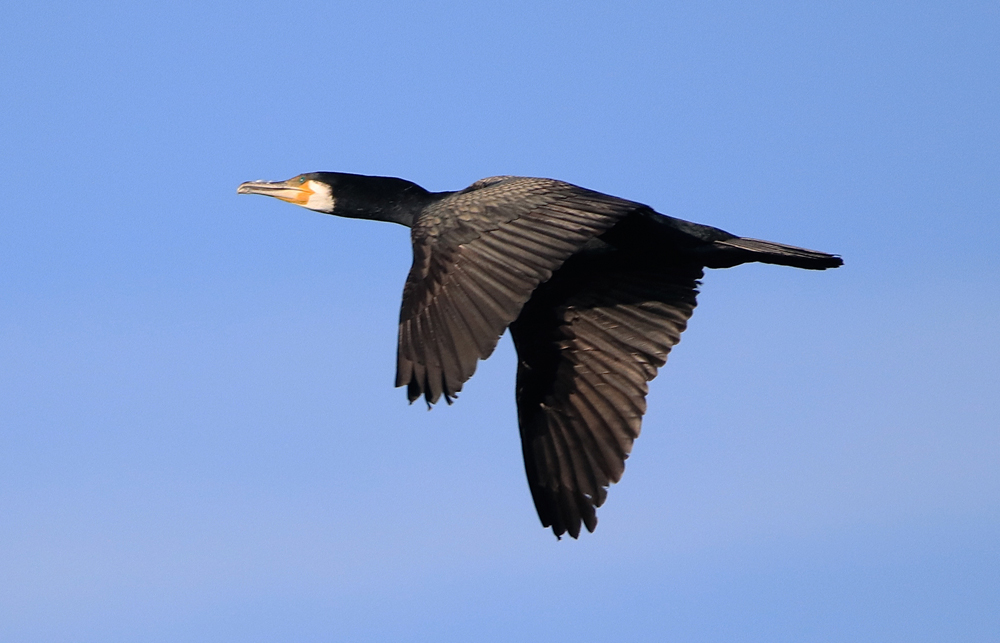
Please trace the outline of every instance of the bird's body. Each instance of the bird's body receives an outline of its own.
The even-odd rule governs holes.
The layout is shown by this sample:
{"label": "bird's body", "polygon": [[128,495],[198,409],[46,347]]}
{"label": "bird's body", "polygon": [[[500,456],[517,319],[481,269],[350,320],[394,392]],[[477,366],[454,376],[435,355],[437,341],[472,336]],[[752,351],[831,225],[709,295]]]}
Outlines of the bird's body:
{"label": "bird's body", "polygon": [[474,372],[478,361],[489,356],[508,326],[518,354],[516,394],[525,468],[536,508],[543,525],[577,538],[582,524],[592,532],[609,485],[619,480],[645,411],[647,386],[684,330],[696,304],[697,288],[704,268],[723,268],[754,261],[814,269],[838,267],[842,260],[832,255],[775,243],[738,237],[721,230],[661,215],[647,206],[551,179],[503,176],[480,180],[462,191],[433,193],[402,179],[334,173],[311,173],[278,183],[253,182],[241,184],[238,192],[265,194],[329,214],[394,222],[411,227],[414,260],[404,288],[398,337],[397,386],[405,386],[411,402],[423,396],[430,405],[443,397],[450,403]]}

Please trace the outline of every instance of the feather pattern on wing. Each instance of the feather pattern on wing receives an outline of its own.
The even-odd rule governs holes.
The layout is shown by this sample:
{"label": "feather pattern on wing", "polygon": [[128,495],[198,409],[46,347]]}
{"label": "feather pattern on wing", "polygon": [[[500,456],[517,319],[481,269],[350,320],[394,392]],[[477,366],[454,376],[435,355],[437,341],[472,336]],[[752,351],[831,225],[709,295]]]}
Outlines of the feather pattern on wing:
{"label": "feather pattern on wing", "polygon": [[646,264],[614,251],[603,254],[575,256],[551,282],[541,285],[510,329],[518,352],[517,399],[524,460],[530,488],[541,522],[558,536],[567,532],[574,538],[580,534],[581,523],[592,532],[597,522],[595,509],[605,501],[608,486],[621,478],[625,461],[640,430],[649,380],[653,379],[681,335],[696,304],[697,285],[703,271],[698,266]]}
{"label": "feather pattern on wing", "polygon": [[414,261],[405,285],[400,317],[396,385],[407,386],[410,402],[423,395],[430,405],[443,395],[449,403],[474,372],[478,361],[490,356],[504,330],[518,315],[539,284],[545,282],[569,257],[641,205],[554,180],[517,177],[494,177],[482,180],[429,206],[412,225]]}

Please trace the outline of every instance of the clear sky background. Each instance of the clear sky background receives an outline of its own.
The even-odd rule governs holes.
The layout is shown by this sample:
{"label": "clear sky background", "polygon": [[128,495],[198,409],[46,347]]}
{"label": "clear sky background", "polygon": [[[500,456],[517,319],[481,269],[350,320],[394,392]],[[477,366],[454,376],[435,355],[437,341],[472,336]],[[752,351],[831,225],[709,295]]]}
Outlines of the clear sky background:
{"label": "clear sky background", "polygon": [[[0,23],[0,541],[0,640],[5,642],[496,641],[995,641],[1000,628],[1000,216],[1000,6],[995,2],[386,2],[350,3],[42,2],[6,3]],[[494,173],[551,176],[649,204],[662,212],[746,235],[839,253],[847,265],[822,273],[755,265],[708,273],[690,328],[651,387],[648,415],[622,482],[611,489],[596,533],[558,541],[538,524],[523,473],[513,399],[514,354],[506,337],[451,407],[410,406],[393,384],[396,318],[411,249],[405,228],[338,219],[234,191],[244,179],[280,180],[315,169],[402,176],[433,190],[457,189]]]}

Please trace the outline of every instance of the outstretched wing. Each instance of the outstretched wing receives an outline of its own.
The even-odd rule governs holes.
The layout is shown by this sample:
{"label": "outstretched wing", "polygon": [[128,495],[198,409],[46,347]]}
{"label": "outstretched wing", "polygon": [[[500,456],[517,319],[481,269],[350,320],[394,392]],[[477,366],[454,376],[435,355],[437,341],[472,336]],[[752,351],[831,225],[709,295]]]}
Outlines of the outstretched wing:
{"label": "outstretched wing", "polygon": [[478,360],[490,356],[506,327],[515,320],[537,286],[547,280],[569,257],[641,205],[550,179],[496,177],[479,181],[466,190],[447,197],[424,211],[412,227],[414,261],[405,285],[400,318],[396,386],[407,386],[410,402],[424,395],[428,403],[436,403],[442,394],[450,402],[474,371]]}
{"label": "outstretched wing", "polygon": [[567,532],[576,539],[582,523],[592,532],[597,524],[595,509],[604,502],[609,484],[619,481],[646,408],[647,382],[654,378],[682,333],[695,306],[700,266],[645,266],[616,251],[603,255],[574,257],[551,281],[539,288],[511,329],[518,355],[517,399],[524,460],[531,493],[541,521],[558,536]]}

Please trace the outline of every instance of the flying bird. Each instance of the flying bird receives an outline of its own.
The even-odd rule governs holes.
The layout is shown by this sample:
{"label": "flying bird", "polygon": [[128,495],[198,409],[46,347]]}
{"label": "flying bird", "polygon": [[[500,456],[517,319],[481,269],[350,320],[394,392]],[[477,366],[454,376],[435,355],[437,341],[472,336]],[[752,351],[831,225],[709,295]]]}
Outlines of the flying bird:
{"label": "flying bird", "polygon": [[345,217],[392,222],[410,227],[414,260],[403,290],[398,337],[396,386],[405,386],[410,403],[423,396],[429,406],[443,398],[450,404],[481,361],[489,356],[508,327],[517,352],[516,398],[524,464],[531,493],[541,522],[559,537],[566,533],[577,539],[582,525],[592,532],[597,525],[596,508],[604,503],[609,485],[620,480],[646,408],[647,385],[678,341],[694,309],[703,268],[727,268],[751,261],[819,270],[843,265],[838,256],[777,243],[739,237],[722,230],[663,215],[645,205],[552,179],[505,176],[485,178],[460,191],[432,192],[399,178],[316,171],[279,182],[252,181],[239,185],[238,194],[265,194],[315,211]]}

